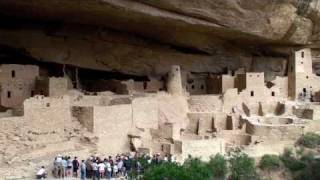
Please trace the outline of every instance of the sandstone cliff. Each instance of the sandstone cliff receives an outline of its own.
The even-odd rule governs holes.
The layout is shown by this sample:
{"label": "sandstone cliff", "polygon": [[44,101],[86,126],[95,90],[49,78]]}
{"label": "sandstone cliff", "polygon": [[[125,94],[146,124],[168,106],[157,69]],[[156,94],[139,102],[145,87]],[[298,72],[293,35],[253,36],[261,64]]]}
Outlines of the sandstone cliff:
{"label": "sandstone cliff", "polygon": [[[156,75],[165,73],[171,64],[180,64],[183,69],[194,72],[208,72],[221,73],[225,68],[234,69],[245,66],[249,71],[262,70],[266,72],[269,79],[276,75],[284,74],[288,54],[290,50],[304,46],[314,47],[315,51],[319,47],[320,33],[320,0],[214,0],[123,0],[52,0],[48,1],[36,0],[31,1],[17,0],[0,0],[0,13],[3,24],[0,29],[0,44],[18,49],[23,49],[25,53],[39,60],[67,64],[94,69],[117,71],[137,75]],[[315,57],[319,56],[315,53]]]}

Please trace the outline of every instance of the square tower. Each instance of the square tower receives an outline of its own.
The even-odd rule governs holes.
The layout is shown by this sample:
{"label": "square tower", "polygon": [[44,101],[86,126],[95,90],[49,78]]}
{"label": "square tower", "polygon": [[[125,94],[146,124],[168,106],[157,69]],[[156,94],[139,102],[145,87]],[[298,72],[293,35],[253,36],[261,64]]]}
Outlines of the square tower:
{"label": "square tower", "polygon": [[318,84],[317,80],[320,78],[313,74],[312,65],[312,61],[311,50],[308,48],[305,49],[302,49],[293,53],[292,54],[289,61],[288,70],[288,94],[291,99],[295,100],[299,98],[299,96],[303,96],[310,95],[317,90],[318,90],[317,84]]}

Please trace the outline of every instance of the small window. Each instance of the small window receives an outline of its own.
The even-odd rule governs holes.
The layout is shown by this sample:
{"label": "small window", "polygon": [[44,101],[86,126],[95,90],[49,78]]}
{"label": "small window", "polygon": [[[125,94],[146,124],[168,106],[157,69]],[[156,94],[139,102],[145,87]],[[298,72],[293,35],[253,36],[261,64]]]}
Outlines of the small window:
{"label": "small window", "polygon": [[303,88],[303,92],[306,93],[306,88]]}
{"label": "small window", "polygon": [[232,77],[233,76],[235,75],[235,71],[233,69],[231,72]]}
{"label": "small window", "polygon": [[147,88],[147,82],[143,82],[143,87],[145,91]]}
{"label": "small window", "polygon": [[310,78],[308,77],[310,76],[306,76],[306,79]]}
{"label": "small window", "polygon": [[191,88],[194,89],[194,85],[192,85]]}
{"label": "small window", "polygon": [[259,75],[256,76],[259,77]]}
{"label": "small window", "polygon": [[200,89],[201,87],[202,91],[204,89],[204,85],[201,85]]}
{"label": "small window", "polygon": [[15,78],[15,71],[13,70],[12,69],[11,74],[12,78]]}
{"label": "small window", "polygon": [[254,95],[254,91],[251,91],[250,93],[253,98]]}
{"label": "small window", "polygon": [[273,90],[271,93],[272,96],[275,96],[275,92]]}
{"label": "small window", "polygon": [[7,91],[7,98],[11,98],[11,91]]}
{"label": "small window", "polygon": [[179,68],[176,68],[176,71],[179,71]]}
{"label": "small window", "polygon": [[34,95],[34,91],[32,89],[31,93],[31,97],[35,96]]}
{"label": "small window", "polygon": [[46,107],[50,107],[50,103],[46,103]]}
{"label": "small window", "polygon": [[301,57],[304,58],[304,52],[301,52]]}
{"label": "small window", "polygon": [[300,63],[303,64],[302,60]]}
{"label": "small window", "polygon": [[44,94],[43,90],[40,90],[40,95],[44,95]]}
{"label": "small window", "polygon": [[309,87],[312,89],[312,86]]}

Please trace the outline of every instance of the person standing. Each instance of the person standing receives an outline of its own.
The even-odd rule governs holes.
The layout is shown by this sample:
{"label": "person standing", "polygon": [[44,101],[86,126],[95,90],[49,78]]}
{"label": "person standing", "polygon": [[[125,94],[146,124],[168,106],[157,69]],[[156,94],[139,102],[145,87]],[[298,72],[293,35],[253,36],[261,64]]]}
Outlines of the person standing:
{"label": "person standing", "polygon": [[72,168],[73,170],[72,165],[73,164],[70,156],[68,156],[67,161],[67,176],[72,176]]}
{"label": "person standing", "polygon": [[65,158],[62,158],[61,164],[62,164],[61,172],[59,173],[61,173],[61,177],[63,178],[66,177],[67,173],[66,171],[67,171],[68,162],[67,161],[67,157],[63,157]]}
{"label": "person standing", "polygon": [[93,180],[100,179],[98,178],[99,176],[98,165],[96,161],[97,160],[93,160],[92,166],[93,174]]}
{"label": "person standing", "polygon": [[74,156],[74,160],[72,161],[73,173],[73,177],[76,177],[77,179],[78,175],[79,163],[76,156],[75,158]]}
{"label": "person standing", "polygon": [[107,178],[107,179],[111,179],[112,173],[112,169],[111,165],[109,161],[106,161],[106,168],[107,174],[106,172]]}
{"label": "person standing", "polygon": [[99,175],[99,179],[104,177],[105,173],[105,165],[103,161],[100,161],[98,165]]}
{"label": "person standing", "polygon": [[85,160],[82,160],[82,162],[80,168],[80,175],[81,177],[80,176],[81,180],[86,180],[86,165]]}

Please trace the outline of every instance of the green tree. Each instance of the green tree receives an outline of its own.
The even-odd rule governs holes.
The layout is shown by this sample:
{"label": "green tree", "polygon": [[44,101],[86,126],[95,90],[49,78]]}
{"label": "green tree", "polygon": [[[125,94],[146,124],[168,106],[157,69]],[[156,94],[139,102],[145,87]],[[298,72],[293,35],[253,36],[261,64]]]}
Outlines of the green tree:
{"label": "green tree", "polygon": [[186,180],[190,179],[188,176],[188,174],[183,166],[181,166],[175,163],[163,163],[158,165],[152,166],[145,171],[142,176],[142,179],[145,180]]}
{"label": "green tree", "polygon": [[207,164],[199,159],[200,158],[193,158],[189,157],[184,163],[183,165],[187,173],[188,179],[193,180],[207,180],[211,179],[212,175],[212,173],[209,168]]}
{"label": "green tree", "polygon": [[283,154],[280,157],[281,160],[287,169],[288,168],[291,172],[292,170],[292,172],[301,170],[306,167],[305,163],[301,162],[298,158],[295,157],[291,149],[285,149]]}
{"label": "green tree", "polygon": [[224,179],[226,176],[228,170],[227,167],[227,162],[223,155],[219,154],[217,154],[213,157],[211,157],[209,162],[208,163],[208,167],[211,172],[214,179]]}
{"label": "green tree", "polygon": [[257,175],[255,169],[255,163],[254,159],[249,157],[247,154],[241,153],[237,153],[233,154],[229,161],[230,163],[231,179],[235,180],[244,179],[256,179],[257,177]]}
{"label": "green tree", "polygon": [[280,158],[276,155],[267,155],[269,154],[262,156],[261,160],[260,161],[259,166],[261,169],[270,171],[271,170],[275,170],[279,168],[280,166]]}
{"label": "green tree", "polygon": [[299,144],[308,148],[314,148],[318,146],[319,144],[320,146],[320,135],[313,133],[309,133],[311,132],[307,133],[300,137],[300,139],[298,141]]}

